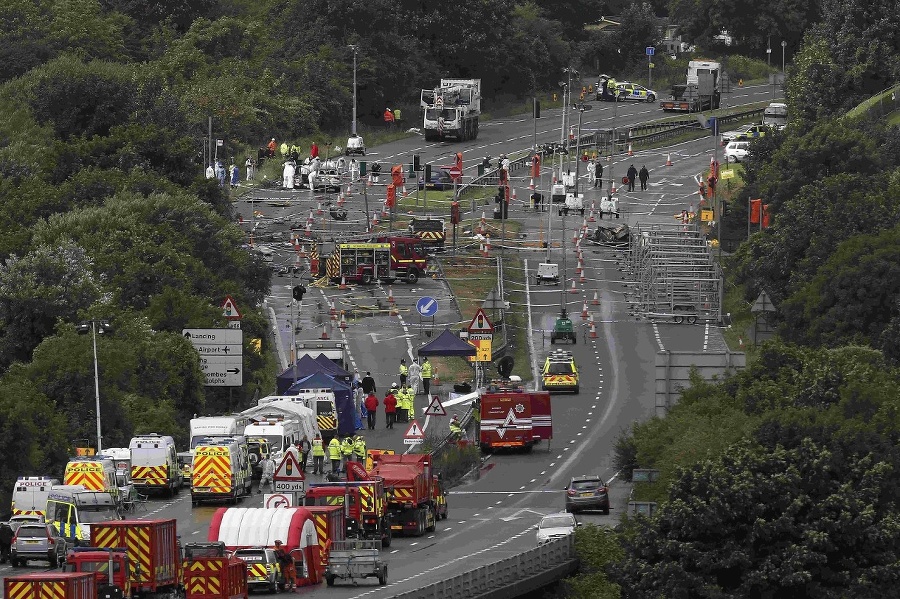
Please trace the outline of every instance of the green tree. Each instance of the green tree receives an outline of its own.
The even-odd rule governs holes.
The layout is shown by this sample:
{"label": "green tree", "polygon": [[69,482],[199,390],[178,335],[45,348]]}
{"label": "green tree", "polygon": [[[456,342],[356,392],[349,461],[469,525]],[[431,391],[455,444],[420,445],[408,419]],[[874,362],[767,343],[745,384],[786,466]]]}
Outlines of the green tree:
{"label": "green tree", "polygon": [[833,346],[849,343],[865,343],[876,347],[887,322],[898,315],[898,300],[900,296],[900,227],[895,227],[876,235],[860,235],[841,243],[810,281],[784,302],[781,307],[785,339],[807,344]]}
{"label": "green tree", "polygon": [[845,596],[890,597],[894,586],[894,556],[900,547],[900,541],[895,533],[898,459],[897,449],[878,435],[862,434],[856,439],[825,444],[804,436],[787,445],[746,442],[732,447],[726,455],[703,461],[682,473],[669,490],[669,500],[653,519],[639,518],[624,543],[626,558],[613,566],[612,579],[621,585],[623,597],[725,597],[834,597]]}
{"label": "green tree", "polygon": [[73,320],[80,309],[90,305],[99,298],[103,289],[93,274],[91,260],[83,248],[69,240],[60,238],[46,245],[40,245],[23,257],[12,256],[0,264],[0,349],[0,367],[6,367],[16,360],[28,362],[34,349],[44,337],[51,335],[58,319]]}

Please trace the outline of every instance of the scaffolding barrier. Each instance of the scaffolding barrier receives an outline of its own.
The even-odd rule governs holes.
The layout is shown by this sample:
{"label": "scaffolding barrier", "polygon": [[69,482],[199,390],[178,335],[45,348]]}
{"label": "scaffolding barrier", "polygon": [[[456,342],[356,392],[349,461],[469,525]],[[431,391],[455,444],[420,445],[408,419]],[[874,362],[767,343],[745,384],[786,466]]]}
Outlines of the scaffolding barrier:
{"label": "scaffolding barrier", "polygon": [[632,313],[636,316],[653,320],[670,320],[676,323],[722,322],[723,282],[721,267],[714,260],[706,239],[697,224],[655,224],[638,223],[632,230],[624,269],[632,291],[630,300]]}

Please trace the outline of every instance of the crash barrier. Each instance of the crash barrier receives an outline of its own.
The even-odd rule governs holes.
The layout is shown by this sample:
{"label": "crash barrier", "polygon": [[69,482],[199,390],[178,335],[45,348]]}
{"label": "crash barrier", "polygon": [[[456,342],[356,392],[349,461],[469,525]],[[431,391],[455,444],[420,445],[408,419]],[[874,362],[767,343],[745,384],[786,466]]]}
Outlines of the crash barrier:
{"label": "crash barrier", "polygon": [[[567,140],[566,151],[579,147],[590,151],[597,150],[601,155],[608,154],[615,142],[615,152],[625,153],[630,143],[634,148],[649,145],[677,137],[691,131],[699,131],[705,129],[700,121],[701,113],[681,119],[663,121],[612,129],[598,130],[591,133],[581,135],[580,139]],[[499,186],[499,168],[485,170],[483,175],[477,176],[470,181],[459,186],[457,195],[461,196],[472,188],[495,187]],[[758,118],[762,119],[764,108],[758,108],[716,117],[720,133],[733,124]],[[511,174],[531,167],[531,155],[528,154],[510,161],[509,170]],[[539,146],[539,152],[544,159],[556,153],[560,143],[552,143]],[[612,139],[615,130],[615,140]]]}
{"label": "crash barrier", "polygon": [[405,599],[449,599],[456,598],[477,599],[482,597],[496,599],[517,597],[572,574],[579,567],[575,549],[574,535],[568,535],[498,562],[485,565],[446,580],[431,584],[419,589],[395,595],[395,597]]}

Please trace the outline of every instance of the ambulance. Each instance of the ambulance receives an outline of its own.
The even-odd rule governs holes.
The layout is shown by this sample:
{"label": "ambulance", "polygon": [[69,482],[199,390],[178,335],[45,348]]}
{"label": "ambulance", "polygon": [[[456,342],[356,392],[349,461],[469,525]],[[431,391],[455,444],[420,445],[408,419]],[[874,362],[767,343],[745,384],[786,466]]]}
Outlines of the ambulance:
{"label": "ambulance", "polygon": [[115,466],[112,459],[102,456],[94,456],[92,457],[72,457],[66,466],[63,481],[65,485],[83,485],[88,491],[96,491],[109,493],[115,503],[119,501],[119,494]]}
{"label": "ambulance", "polygon": [[249,494],[252,483],[249,461],[236,438],[206,438],[200,440],[194,450],[191,484],[191,498],[193,506],[198,506],[202,501],[215,500],[224,500],[235,505],[243,496]]}
{"label": "ambulance", "polygon": [[183,484],[183,475],[177,459],[177,453],[174,440],[171,436],[165,436],[155,433],[150,433],[132,438],[129,444],[131,455],[131,477],[137,490],[144,493],[159,492],[172,496],[180,490]]}
{"label": "ambulance", "polygon": [[12,497],[12,515],[32,515],[45,516],[48,495],[52,486],[61,484],[59,480],[51,477],[43,476],[20,476],[14,486]]}

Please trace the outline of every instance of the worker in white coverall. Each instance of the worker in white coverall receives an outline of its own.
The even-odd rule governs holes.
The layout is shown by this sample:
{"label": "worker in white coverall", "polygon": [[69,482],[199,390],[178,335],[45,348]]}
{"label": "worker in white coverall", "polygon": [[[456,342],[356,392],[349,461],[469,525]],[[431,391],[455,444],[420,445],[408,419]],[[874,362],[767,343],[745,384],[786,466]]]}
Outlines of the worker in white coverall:
{"label": "worker in white coverall", "polygon": [[294,185],[294,181],[295,169],[294,163],[290,161],[286,161],[284,164],[283,175],[283,188],[288,189],[293,189]]}

